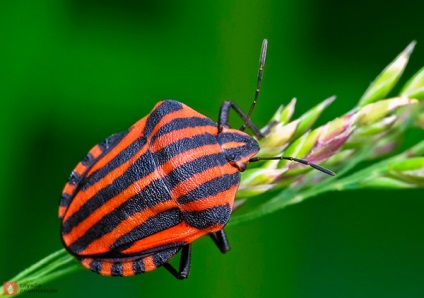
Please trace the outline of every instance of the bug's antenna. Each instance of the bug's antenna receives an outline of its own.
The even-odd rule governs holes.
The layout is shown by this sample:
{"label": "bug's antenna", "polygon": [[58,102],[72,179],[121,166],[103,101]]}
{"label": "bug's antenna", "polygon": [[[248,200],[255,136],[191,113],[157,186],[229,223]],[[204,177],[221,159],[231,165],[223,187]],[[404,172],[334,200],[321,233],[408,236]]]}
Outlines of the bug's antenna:
{"label": "bug's antenna", "polygon": [[263,160],[288,160],[300,163],[311,167],[322,172],[331,176],[335,176],[335,173],[332,171],[322,167],[313,163],[308,162],[307,160],[299,159],[292,157],[288,157],[281,156],[277,157],[258,157],[252,158],[248,161],[251,162],[255,162]]}
{"label": "bug's antenna", "polygon": [[267,39],[264,39],[262,45],[261,50],[260,61],[259,59],[260,64],[258,74],[257,85],[255,93],[255,96],[250,108],[247,114],[243,124],[239,130],[243,132],[246,128],[246,122],[249,120],[253,110],[256,104],[260,91],[261,83],[263,75],[263,71],[265,63],[266,58],[267,46],[268,42]]}

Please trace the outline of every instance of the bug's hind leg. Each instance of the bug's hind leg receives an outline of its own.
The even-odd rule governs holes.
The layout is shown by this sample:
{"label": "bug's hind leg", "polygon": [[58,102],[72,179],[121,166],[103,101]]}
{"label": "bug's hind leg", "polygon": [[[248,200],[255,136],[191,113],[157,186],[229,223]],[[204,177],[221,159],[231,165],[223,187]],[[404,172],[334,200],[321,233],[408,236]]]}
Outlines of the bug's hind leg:
{"label": "bug's hind leg", "polygon": [[209,235],[214,242],[223,254],[227,252],[231,249],[226,236],[224,229],[214,233],[209,233]]}
{"label": "bug's hind leg", "polygon": [[188,277],[189,276],[191,260],[191,244],[188,244],[182,247],[179,266],[179,270],[177,271],[171,264],[167,263],[167,262],[163,264],[163,267],[169,271],[172,275],[178,279],[184,279]]}

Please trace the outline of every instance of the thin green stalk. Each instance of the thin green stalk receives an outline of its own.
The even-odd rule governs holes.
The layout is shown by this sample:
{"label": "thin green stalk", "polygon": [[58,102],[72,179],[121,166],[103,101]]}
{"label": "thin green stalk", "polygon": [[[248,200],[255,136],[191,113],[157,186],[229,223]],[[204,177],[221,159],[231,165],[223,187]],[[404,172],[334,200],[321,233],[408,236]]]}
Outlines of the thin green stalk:
{"label": "thin green stalk", "polygon": [[[40,285],[75,271],[81,267],[79,264],[75,263],[75,259],[64,249],[60,249],[44,258],[33,265],[24,270],[15,276],[9,279],[8,281],[15,282],[19,285],[22,284],[35,284]],[[4,290],[2,285],[0,288],[0,297],[4,296]],[[54,271],[59,268],[60,270]],[[20,294],[19,290],[17,294]]]}

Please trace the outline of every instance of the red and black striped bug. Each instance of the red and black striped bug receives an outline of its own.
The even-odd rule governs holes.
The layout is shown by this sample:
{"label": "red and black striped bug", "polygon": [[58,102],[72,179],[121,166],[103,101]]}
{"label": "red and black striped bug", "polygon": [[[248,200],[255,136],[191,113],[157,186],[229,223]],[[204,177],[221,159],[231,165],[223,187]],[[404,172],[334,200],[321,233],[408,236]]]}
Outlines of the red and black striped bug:
{"label": "red and black striped bug", "polygon": [[[87,155],[74,169],[62,193],[59,210],[61,222],[61,237],[65,248],[81,262],[84,267],[103,275],[128,276],[150,271],[162,266],[179,279],[188,277],[190,268],[191,242],[208,233],[223,254],[230,249],[223,229],[230,217],[236,192],[240,182],[240,172],[244,171],[248,163],[265,159],[289,159],[309,165],[328,174],[332,172],[307,161],[289,157],[264,158],[252,157],[260,151],[257,141],[243,131],[247,126],[259,140],[264,135],[249,119],[258,98],[267,48],[267,40],[263,41],[255,98],[247,115],[233,102],[225,101],[221,107],[217,124],[205,116],[175,100],[165,100],[158,103],[148,115],[137,122],[127,131],[113,135],[91,149]],[[239,130],[230,128],[228,124],[230,108],[234,110],[243,120],[244,124]],[[178,271],[167,262],[181,249],[181,255]]]}

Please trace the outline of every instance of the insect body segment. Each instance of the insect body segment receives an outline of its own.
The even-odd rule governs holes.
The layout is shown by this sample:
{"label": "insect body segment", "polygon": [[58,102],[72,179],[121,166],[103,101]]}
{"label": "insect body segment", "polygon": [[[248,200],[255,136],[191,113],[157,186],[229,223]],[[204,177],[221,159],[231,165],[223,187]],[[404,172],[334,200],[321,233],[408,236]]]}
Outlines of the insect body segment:
{"label": "insect body segment", "polygon": [[[77,165],[63,191],[59,215],[62,219],[62,239],[66,248],[74,255],[81,260],[83,265],[93,271],[106,275],[130,275],[152,270],[165,263],[182,248],[203,235],[220,231],[229,220],[236,191],[240,182],[240,175],[237,162],[245,162],[259,150],[255,141],[245,133],[233,131],[227,127],[220,135],[214,122],[183,104],[172,100],[159,102],[149,115],[139,121],[126,132],[114,135],[92,149],[85,160]],[[246,156],[241,156],[241,152],[252,147]]]}

